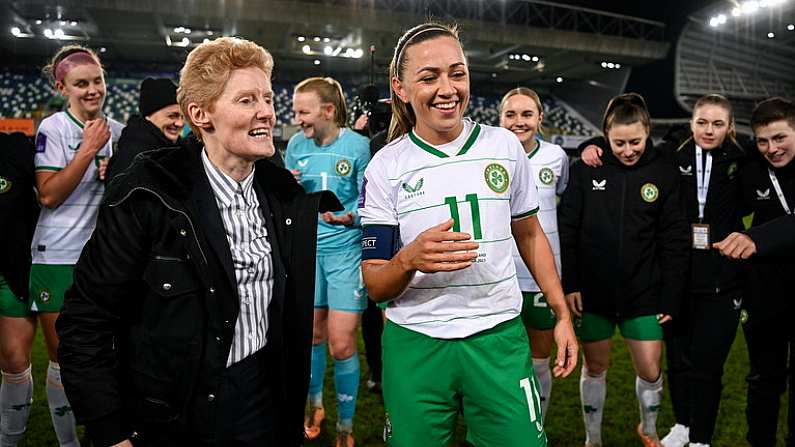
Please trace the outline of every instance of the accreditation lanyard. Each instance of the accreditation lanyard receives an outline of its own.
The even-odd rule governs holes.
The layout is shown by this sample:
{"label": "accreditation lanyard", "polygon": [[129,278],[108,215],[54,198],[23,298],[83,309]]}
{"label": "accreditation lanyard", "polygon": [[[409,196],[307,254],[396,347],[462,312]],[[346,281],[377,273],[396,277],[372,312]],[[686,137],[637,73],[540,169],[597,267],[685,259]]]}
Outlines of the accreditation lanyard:
{"label": "accreditation lanyard", "polygon": [[712,166],[712,155],[710,151],[706,151],[706,164],[702,168],[702,148],[697,145],[695,146],[696,164],[697,196],[699,211],[699,221],[703,221],[708,192]]}
{"label": "accreditation lanyard", "polygon": [[784,210],[788,214],[793,214],[789,206],[781,188],[776,176],[774,172],[771,168],[768,168],[769,176],[781,204]]}

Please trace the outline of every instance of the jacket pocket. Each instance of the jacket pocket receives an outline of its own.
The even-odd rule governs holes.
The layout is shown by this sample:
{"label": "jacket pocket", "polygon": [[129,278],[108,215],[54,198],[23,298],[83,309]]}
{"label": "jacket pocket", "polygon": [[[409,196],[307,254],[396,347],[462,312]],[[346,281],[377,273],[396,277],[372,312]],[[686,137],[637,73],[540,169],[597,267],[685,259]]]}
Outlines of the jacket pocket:
{"label": "jacket pocket", "polygon": [[149,262],[144,272],[143,279],[148,285],[151,291],[164,297],[174,297],[194,292],[199,289],[199,284],[196,278],[191,265],[187,261],[177,257],[162,255],[155,255]]}

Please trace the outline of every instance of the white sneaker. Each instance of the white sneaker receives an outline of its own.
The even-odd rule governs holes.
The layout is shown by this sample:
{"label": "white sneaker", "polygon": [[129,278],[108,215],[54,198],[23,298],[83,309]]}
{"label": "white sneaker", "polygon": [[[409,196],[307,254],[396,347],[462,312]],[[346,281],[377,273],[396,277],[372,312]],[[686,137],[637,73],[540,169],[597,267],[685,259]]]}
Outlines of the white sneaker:
{"label": "white sneaker", "polygon": [[[689,443],[689,428],[683,425],[679,424],[675,424],[670,430],[668,434],[661,440],[661,444],[665,447],[686,447]],[[691,444],[689,445],[693,446],[696,444]]]}

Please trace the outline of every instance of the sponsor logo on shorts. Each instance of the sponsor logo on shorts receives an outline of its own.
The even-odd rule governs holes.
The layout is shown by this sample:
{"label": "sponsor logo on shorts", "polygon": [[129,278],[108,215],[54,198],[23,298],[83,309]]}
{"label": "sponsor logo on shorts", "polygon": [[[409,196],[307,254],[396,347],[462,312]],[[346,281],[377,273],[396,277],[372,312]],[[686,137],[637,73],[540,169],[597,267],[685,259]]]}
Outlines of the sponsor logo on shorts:
{"label": "sponsor logo on shorts", "polygon": [[350,161],[346,159],[341,159],[336,162],[335,169],[337,174],[341,176],[346,176],[350,174],[352,170],[352,166]]}
{"label": "sponsor logo on shorts", "polygon": [[11,180],[8,179],[4,177],[0,176],[0,194],[8,192],[11,188],[12,184]]}
{"label": "sponsor logo on shorts", "polygon": [[484,176],[487,186],[495,192],[498,193],[504,193],[508,189],[510,182],[508,171],[501,165],[497,163],[491,163],[484,169]]}
{"label": "sponsor logo on shorts", "polygon": [[607,180],[605,179],[600,181],[594,180],[592,180],[592,190],[597,191],[604,191],[606,190],[606,186]]}
{"label": "sponsor logo on shorts", "polygon": [[550,185],[554,182],[555,178],[555,174],[554,174],[553,170],[548,167],[543,167],[539,172],[539,179],[542,184],[546,185]]}
{"label": "sponsor logo on shorts", "polygon": [[658,189],[655,184],[649,183],[645,183],[641,188],[641,195],[644,201],[651,203],[655,202],[659,198],[659,193]]}

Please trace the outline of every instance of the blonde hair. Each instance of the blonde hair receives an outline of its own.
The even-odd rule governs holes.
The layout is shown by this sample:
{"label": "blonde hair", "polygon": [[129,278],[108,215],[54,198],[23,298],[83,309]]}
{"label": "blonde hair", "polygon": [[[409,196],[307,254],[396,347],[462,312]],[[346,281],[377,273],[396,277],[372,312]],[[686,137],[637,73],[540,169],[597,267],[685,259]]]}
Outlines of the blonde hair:
{"label": "blonde hair", "polygon": [[104,74],[104,69],[98,56],[92,49],[79,45],[74,44],[61,47],[51,59],[49,64],[43,67],[42,71],[54,87],[56,82],[55,74],[58,64],[64,59],[69,56],[76,53],[85,53],[91,56],[96,62]]}
{"label": "blonde hair", "polygon": [[[503,108],[508,99],[514,96],[520,95],[528,97],[533,100],[537,108],[539,115],[542,116],[544,112],[541,100],[536,91],[526,87],[517,87],[507,92],[503,97],[498,107],[498,112],[502,115]],[[540,122],[536,133],[543,134],[543,128]]]}
{"label": "blonde hair", "polygon": [[181,111],[186,118],[194,134],[201,140],[202,136],[200,128],[192,120],[188,112],[188,105],[195,102],[199,107],[211,110],[217,100],[221,96],[232,73],[235,69],[254,68],[259,68],[270,78],[274,65],[272,56],[267,50],[253,42],[241,38],[231,37],[222,37],[212,41],[200,44],[188,54],[185,64],[180,72],[180,80],[177,92],[177,98]]}
{"label": "blonde hair", "polygon": [[[389,78],[403,81],[403,74],[407,64],[406,49],[414,45],[439,37],[450,37],[455,39],[460,43],[457,27],[445,25],[433,22],[428,22],[409,29],[398,40],[389,69]],[[390,93],[392,114],[388,134],[387,143],[409,132],[416,123],[416,116],[410,105],[400,99],[392,88]]]}
{"label": "blonde hair", "polygon": [[605,138],[608,138],[608,131],[615,125],[628,125],[640,122],[648,133],[651,128],[651,120],[644,98],[640,95],[636,93],[627,93],[615,97],[610,100],[604,114],[602,124],[602,128]]}
{"label": "blonde hair", "polygon": [[736,134],[735,121],[733,112],[733,108],[729,100],[724,96],[717,94],[708,94],[699,98],[694,105],[693,110],[693,115],[695,115],[697,109],[705,105],[714,105],[723,108],[728,112],[729,118],[729,128],[728,135],[732,142],[736,142]]}
{"label": "blonde hair", "polygon": [[347,108],[344,95],[343,90],[339,82],[330,77],[312,77],[304,80],[297,84],[294,89],[294,93],[300,93],[313,92],[317,94],[320,99],[321,103],[330,104],[334,106],[334,121],[337,127],[342,128],[347,126]]}

